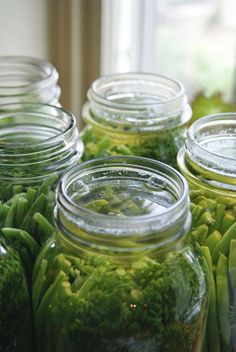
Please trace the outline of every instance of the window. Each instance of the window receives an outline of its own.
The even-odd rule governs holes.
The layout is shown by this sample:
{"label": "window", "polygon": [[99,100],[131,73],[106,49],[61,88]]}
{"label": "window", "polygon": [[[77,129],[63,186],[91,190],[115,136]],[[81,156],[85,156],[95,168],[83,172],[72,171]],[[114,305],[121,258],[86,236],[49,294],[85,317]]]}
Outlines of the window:
{"label": "window", "polygon": [[103,0],[102,7],[102,46],[101,73],[105,74],[117,72],[138,71],[154,72],[170,76],[183,82],[190,97],[200,90],[209,95],[218,91],[222,92],[227,100],[233,100],[233,94],[235,86],[236,40],[236,23],[234,14],[236,13],[236,4],[235,0],[120,0]]}

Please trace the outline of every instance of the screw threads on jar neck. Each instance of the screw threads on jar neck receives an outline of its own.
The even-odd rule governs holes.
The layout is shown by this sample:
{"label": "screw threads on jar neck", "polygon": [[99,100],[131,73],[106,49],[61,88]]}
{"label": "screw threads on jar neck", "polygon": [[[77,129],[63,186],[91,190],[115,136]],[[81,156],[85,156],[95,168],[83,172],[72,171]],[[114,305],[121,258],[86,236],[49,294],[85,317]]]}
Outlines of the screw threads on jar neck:
{"label": "screw threads on jar neck", "polygon": [[[150,159],[134,157],[113,157],[100,159],[81,164],[70,170],[63,178],[58,186],[57,199],[57,204],[55,212],[55,220],[58,231],[67,243],[71,242],[76,246],[91,251],[98,251],[103,254],[114,253],[121,256],[130,255],[137,255],[146,251],[167,250],[181,240],[188,231],[190,224],[188,189],[186,182],[177,171],[164,164]],[[102,209],[97,210],[97,206],[106,206]]]}
{"label": "screw threads on jar neck", "polygon": [[58,72],[52,64],[39,59],[20,56],[4,56],[0,58],[0,104],[17,103],[22,103],[26,102],[39,103],[57,104],[59,100],[61,91],[59,86],[57,85],[58,79]]}
{"label": "screw threads on jar neck", "polygon": [[223,113],[221,114],[209,115],[202,118],[197,121],[189,128],[185,145],[185,147],[179,152],[178,159],[179,166],[186,176],[192,180],[199,180],[207,185],[211,186],[236,191],[236,113]]}
{"label": "screw threads on jar neck", "polygon": [[2,106],[4,112],[0,112],[0,172],[1,170],[0,180],[10,180],[16,182],[34,183],[45,177],[60,173],[67,168],[70,164],[73,165],[73,160],[81,157],[83,150],[83,145],[79,137],[75,117],[70,113],[61,108],[44,104],[37,104],[25,103],[24,105],[18,104],[7,104]]}
{"label": "screw threads on jar neck", "polygon": [[93,82],[88,92],[89,103],[85,104],[82,114],[86,122],[97,126],[95,127],[119,128],[123,129],[126,128],[132,131],[151,131],[180,126],[188,121],[191,116],[191,109],[187,103],[187,100],[182,83],[160,75],[137,73],[130,73],[128,74],[116,74],[102,77]]}

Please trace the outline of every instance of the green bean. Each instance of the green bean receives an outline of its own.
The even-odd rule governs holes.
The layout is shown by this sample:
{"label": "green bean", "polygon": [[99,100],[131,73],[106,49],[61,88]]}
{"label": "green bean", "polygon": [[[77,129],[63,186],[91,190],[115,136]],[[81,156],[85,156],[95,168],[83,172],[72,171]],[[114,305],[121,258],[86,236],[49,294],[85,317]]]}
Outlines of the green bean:
{"label": "green bean", "polygon": [[32,227],[32,216],[33,216],[35,212],[42,212],[45,207],[47,203],[47,199],[45,195],[42,192],[32,205],[30,209],[28,211],[25,217],[22,222],[20,227],[25,230],[30,232],[30,231]]}
{"label": "green bean", "polygon": [[235,218],[231,215],[226,213],[223,218],[222,221],[220,228],[220,232],[223,234],[232,226],[235,221]]}
{"label": "green bean", "polygon": [[230,199],[227,197],[218,197],[216,200],[218,203],[223,204],[225,205],[226,209],[233,208],[231,207],[236,206],[236,200],[234,199]]}
{"label": "green bean", "polygon": [[225,351],[230,351],[230,342],[231,336],[229,316],[229,296],[228,277],[227,279],[228,271],[228,260],[224,254],[220,253],[216,268],[216,281],[217,297],[218,317],[221,334],[222,350]]}
{"label": "green bean", "polygon": [[35,320],[35,321],[39,324],[35,327],[40,331],[44,324],[44,320],[47,319],[47,314],[48,306],[52,300],[52,298],[56,295],[58,288],[62,282],[66,282],[67,278],[66,274],[62,271],[60,270],[55,279],[44,294],[37,310]]}
{"label": "green bean", "polygon": [[196,206],[197,205],[192,202],[190,202],[190,209],[191,213],[192,213]]}
{"label": "green bean", "polygon": [[231,294],[233,297],[236,292],[236,240],[234,239],[233,238],[230,242],[229,259],[229,278],[230,282]]}
{"label": "green bean", "polygon": [[102,152],[108,148],[109,148],[109,147],[111,143],[110,139],[109,138],[105,136],[106,137],[104,137],[97,143],[98,149],[98,155],[101,151]]}
{"label": "green bean", "polygon": [[16,211],[14,225],[19,227],[23,219],[27,212],[28,208],[28,200],[26,198],[20,197],[17,200]]}
{"label": "green bean", "polygon": [[235,352],[236,348],[236,240],[231,240],[230,245],[229,258],[228,273],[229,271],[230,292],[231,292],[230,297],[231,297],[230,312],[231,333],[231,341],[232,347]]}
{"label": "green bean", "polygon": [[197,221],[200,217],[203,212],[203,208],[197,205],[192,212],[192,220],[193,226],[195,226]]}
{"label": "green bean", "polygon": [[208,246],[208,247],[212,256],[214,249],[221,239],[222,237],[219,231],[215,231],[211,233],[208,237],[205,242],[205,245]]}
{"label": "green bean", "polygon": [[134,155],[134,154],[127,146],[123,144],[124,145],[117,146],[117,151],[123,155]]}
{"label": "green bean", "polygon": [[228,256],[230,244],[230,242],[232,239],[236,239],[236,221],[226,232],[222,237],[221,239],[215,247],[212,257],[213,261],[213,263],[216,263],[219,255],[219,253],[223,253],[224,255]]}
{"label": "green bean", "polygon": [[4,225],[6,227],[13,227],[14,225],[14,218],[17,205],[17,199],[14,199],[14,200],[11,205],[7,214]]}
{"label": "green bean", "polygon": [[205,211],[200,217],[197,221],[196,223],[196,227],[197,226],[204,224],[208,224],[209,225],[213,223],[213,219],[211,213],[209,211]]}
{"label": "green bean", "polygon": [[93,131],[91,127],[90,126],[86,126],[83,130],[82,134],[81,135],[82,138],[84,143],[86,144],[91,140],[93,135]]}
{"label": "green bean", "polygon": [[217,315],[216,296],[216,290],[212,264],[211,255],[208,247],[202,245],[201,249],[204,257],[207,263],[208,270],[209,290],[209,303],[207,319],[207,328],[206,335],[208,350],[210,352],[220,352],[220,341],[218,333]]}
{"label": "green bean", "polygon": [[23,186],[21,185],[14,185],[13,188],[13,195],[15,195],[21,193],[23,189]]}
{"label": "green bean", "polygon": [[26,247],[29,253],[31,254],[33,260],[38,255],[40,248],[36,241],[33,238],[29,233],[20,229],[14,228],[6,228],[6,227],[1,229],[2,232],[6,237],[9,241],[16,239],[20,240],[22,241],[22,245]]}
{"label": "green bean", "polygon": [[48,289],[44,294],[42,298],[36,313],[35,316],[35,323],[36,321],[35,327],[37,339],[37,347],[39,352],[42,348],[44,350],[42,343],[44,346],[44,339],[48,316],[47,311],[48,313],[48,307],[51,302],[53,302],[54,297],[56,297],[58,292],[60,292],[60,287],[62,283],[67,281],[67,277],[65,273],[61,270],[56,277],[55,281],[50,285]]}
{"label": "green bean", "polygon": [[30,280],[32,271],[33,263],[32,259],[29,252],[28,251],[25,247],[22,247],[20,242],[18,249],[21,245],[21,248],[18,250],[21,257],[24,268],[27,274],[28,280],[29,282]]}
{"label": "green bean", "polygon": [[3,204],[2,209],[2,219],[5,219],[10,209],[10,206],[5,204]]}
{"label": "green bean", "polygon": [[213,222],[211,227],[210,230],[212,232],[216,230],[220,230],[221,223],[225,213],[225,205],[223,204],[218,204],[216,208],[216,210],[215,221]]}
{"label": "green bean", "polygon": [[200,206],[205,209],[209,208],[208,207],[208,201],[206,200],[202,200],[197,204]]}
{"label": "green bean", "polygon": [[101,212],[101,209],[105,206],[109,205],[109,202],[107,200],[103,199],[96,199],[98,200],[93,200],[89,202],[86,204],[86,208],[87,208],[94,211],[99,212]]}
{"label": "green bean", "polygon": [[45,274],[47,269],[48,261],[45,259],[43,259],[40,266],[39,271],[36,278],[34,282],[32,293],[33,310],[35,315],[37,310],[39,301],[40,301],[43,291],[43,286],[46,279],[46,275]]}
{"label": "green bean", "polygon": [[0,220],[1,220],[3,209],[3,204],[1,200],[0,201]]}
{"label": "green bean", "polygon": [[31,207],[32,207],[33,204],[35,200],[37,192],[36,189],[30,187],[29,189],[28,187],[26,194],[28,202],[29,209]]}
{"label": "green bean", "polygon": [[232,209],[232,214],[235,218],[236,220],[236,207],[235,205]]}
{"label": "green bean", "polygon": [[191,235],[201,244],[205,241],[208,233],[208,226],[204,224],[205,225],[201,225],[196,228],[196,229],[191,232]]}
{"label": "green bean", "polygon": [[193,201],[193,199],[196,200],[194,199],[200,195],[203,195],[204,193],[202,190],[198,189],[196,190],[190,190],[190,197]]}
{"label": "green bean", "polygon": [[38,189],[37,192],[36,197],[38,197],[43,194],[46,196],[48,193],[50,187],[57,181],[58,177],[56,174],[55,176],[53,176],[45,180]]}
{"label": "green bean", "polygon": [[49,237],[54,231],[54,227],[53,226],[41,213],[37,212],[33,215],[33,220],[37,223],[40,228],[44,233],[45,235]]}
{"label": "green bean", "polygon": [[194,204],[201,205],[199,203],[203,201],[207,201],[207,197],[206,199],[205,195],[200,195],[196,197],[194,201],[196,203]]}
{"label": "green bean", "polygon": [[215,212],[217,206],[217,202],[216,201],[211,199],[207,199],[207,209],[211,210],[209,211]]}
{"label": "green bean", "polygon": [[[58,337],[58,333],[59,335],[61,329],[65,330],[63,331],[68,331],[67,328],[71,322],[71,315],[69,311],[67,310],[57,309],[57,316],[54,317],[54,321],[52,325],[52,336],[50,336],[50,340],[53,339],[55,344],[57,343]],[[67,301],[71,306],[72,302],[72,293],[71,286],[69,282],[62,282],[61,284],[60,291],[59,291],[55,301],[55,305],[61,306],[61,302],[65,302],[65,306],[67,306]],[[66,349],[66,351],[70,351],[72,349]]]}

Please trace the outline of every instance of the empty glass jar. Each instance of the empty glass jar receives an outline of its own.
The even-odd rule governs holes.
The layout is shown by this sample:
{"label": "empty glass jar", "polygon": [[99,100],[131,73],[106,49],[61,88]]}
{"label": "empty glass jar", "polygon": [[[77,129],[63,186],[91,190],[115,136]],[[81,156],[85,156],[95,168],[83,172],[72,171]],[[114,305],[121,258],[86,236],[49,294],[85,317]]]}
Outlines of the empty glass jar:
{"label": "empty glass jar", "polygon": [[176,167],[176,156],[178,151],[184,143],[186,132],[187,124],[191,116],[191,109],[187,102],[187,98],[181,83],[170,78],[159,75],[140,73],[127,73],[125,74],[115,74],[99,78],[93,82],[88,92],[88,101],[85,105],[82,112],[82,116],[87,125],[82,133],[82,137],[85,147],[84,160],[92,159],[99,156],[132,155],[147,157],[165,162]]}
{"label": "empty glass jar", "polygon": [[54,217],[57,233],[46,244],[38,258],[34,269],[33,282],[33,309],[36,337],[37,351],[103,352],[124,351],[131,352],[182,351],[200,351],[205,323],[207,290],[205,272],[202,258],[198,257],[186,238],[191,223],[187,183],[178,172],[164,164],[146,158],[130,157],[110,157],[82,163],[69,171],[61,180],[58,187]]}

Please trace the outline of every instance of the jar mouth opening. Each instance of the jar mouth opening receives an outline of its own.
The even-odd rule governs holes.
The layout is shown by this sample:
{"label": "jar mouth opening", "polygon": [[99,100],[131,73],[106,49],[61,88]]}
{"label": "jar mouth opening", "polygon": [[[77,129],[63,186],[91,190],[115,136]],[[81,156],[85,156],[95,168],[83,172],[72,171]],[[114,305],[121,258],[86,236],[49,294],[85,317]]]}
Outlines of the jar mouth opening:
{"label": "jar mouth opening", "polygon": [[[143,105],[149,106],[162,105],[160,104],[171,102],[178,99],[184,95],[184,86],[178,81],[162,75],[134,72],[132,73],[121,73],[104,76],[94,81],[89,89],[88,94],[89,99],[92,98],[96,101],[114,108],[121,109],[143,109]],[[162,87],[162,94],[158,96],[158,88]],[[135,92],[140,99],[134,100]],[[146,100],[143,98],[150,96]],[[123,101],[121,100],[123,96]]]}
{"label": "jar mouth opening", "polygon": [[41,151],[45,148],[49,147],[58,141],[62,140],[76,128],[76,120],[74,115],[60,107],[47,104],[33,103],[25,103],[23,104],[15,103],[9,104],[0,104],[0,149],[4,148],[6,152],[17,147],[16,154],[22,153],[21,150],[25,150],[25,154],[30,154],[30,149],[34,154],[36,146],[39,146],[39,151]]}
{"label": "jar mouth opening", "polygon": [[145,73],[120,73],[102,77],[93,82],[88,91],[88,103],[84,105],[82,116],[86,122],[91,124],[99,128],[105,128],[112,129],[117,128],[125,132],[126,130],[133,131],[145,131],[166,129],[180,126],[187,122],[191,116],[191,109],[187,103],[187,98],[185,94],[183,85],[177,81],[161,75]]}
{"label": "jar mouth opening", "polygon": [[223,113],[219,114],[208,115],[194,122],[187,132],[187,137],[185,145],[186,157],[202,168],[203,170],[210,171],[227,176],[234,176],[236,172],[236,113]]}
{"label": "jar mouth opening", "polygon": [[[124,231],[132,233],[141,231],[148,227],[149,231],[153,232],[160,228],[168,228],[169,224],[175,221],[185,218],[189,208],[188,197],[188,188],[187,183],[180,173],[171,167],[163,163],[146,158],[136,157],[106,157],[82,163],[74,167],[63,177],[58,186],[57,198],[59,213],[61,208],[77,217],[76,221],[81,220],[82,226],[86,226],[106,229],[118,233]],[[120,198],[124,203],[129,201],[129,196],[133,202],[133,199],[141,197],[148,197],[157,212],[153,211],[149,213],[136,215],[130,214],[123,216],[113,214],[113,210],[109,214],[94,211],[87,207],[83,203],[84,199],[96,199],[98,193],[95,192],[94,184],[98,185],[100,194],[104,195],[103,191],[103,187],[109,187],[110,185],[119,190],[117,194],[127,194],[127,198]],[[79,201],[74,200],[79,193]],[[156,202],[158,208],[155,208]]]}
{"label": "jar mouth opening", "polygon": [[55,67],[51,63],[38,59],[29,57],[21,56],[2,56],[0,59],[0,97],[14,96],[18,96],[23,95],[26,93],[30,93],[35,90],[42,89],[50,84],[50,85],[56,83],[58,79],[58,73]]}

